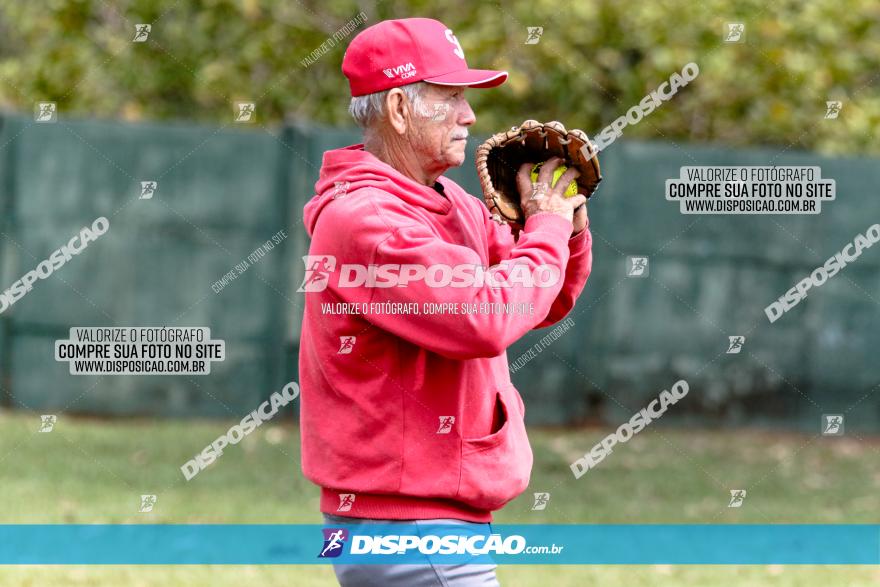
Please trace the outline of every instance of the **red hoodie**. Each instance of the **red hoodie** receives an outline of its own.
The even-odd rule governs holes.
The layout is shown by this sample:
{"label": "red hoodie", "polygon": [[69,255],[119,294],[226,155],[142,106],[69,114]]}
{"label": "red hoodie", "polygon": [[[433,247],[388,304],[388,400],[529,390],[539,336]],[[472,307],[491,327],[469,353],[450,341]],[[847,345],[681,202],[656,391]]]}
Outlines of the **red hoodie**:
{"label": "red hoodie", "polygon": [[[362,518],[403,519],[453,518],[482,523],[492,521],[492,513],[527,489],[533,460],[524,424],[524,405],[509,376],[506,348],[532,329],[553,324],[567,315],[583,288],[591,268],[591,238],[588,229],[571,239],[572,224],[558,215],[544,213],[529,217],[516,243],[508,226],[494,222],[482,202],[445,177],[437,179],[444,194],[410,179],[363,150],[362,144],[326,152],[314,198],[305,206],[304,222],[312,239],[306,268],[323,267],[323,272],[307,272],[304,315],[300,343],[302,466],[305,476],[322,488],[321,512]],[[506,259],[535,271],[539,265],[551,266],[560,277],[553,286],[527,287],[512,276],[513,266],[493,267],[497,279],[464,287],[432,287],[428,278],[408,282],[406,287],[344,287],[352,273],[343,269],[346,264],[374,265],[395,264],[494,266]],[[484,303],[532,305],[533,313],[504,313]],[[391,302],[411,313],[369,312],[370,304]],[[432,303],[454,304],[462,313],[420,311]]]}

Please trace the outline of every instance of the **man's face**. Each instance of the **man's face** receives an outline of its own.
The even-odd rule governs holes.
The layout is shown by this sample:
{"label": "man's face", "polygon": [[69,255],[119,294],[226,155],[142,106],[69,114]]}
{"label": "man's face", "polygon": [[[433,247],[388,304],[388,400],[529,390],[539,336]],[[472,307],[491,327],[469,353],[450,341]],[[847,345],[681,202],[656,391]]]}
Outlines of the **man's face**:
{"label": "man's face", "polygon": [[422,93],[422,107],[415,114],[413,121],[412,145],[423,169],[442,172],[450,168],[460,166],[464,162],[468,133],[467,127],[475,123],[475,116],[464,96],[464,88],[439,86],[428,84]]}

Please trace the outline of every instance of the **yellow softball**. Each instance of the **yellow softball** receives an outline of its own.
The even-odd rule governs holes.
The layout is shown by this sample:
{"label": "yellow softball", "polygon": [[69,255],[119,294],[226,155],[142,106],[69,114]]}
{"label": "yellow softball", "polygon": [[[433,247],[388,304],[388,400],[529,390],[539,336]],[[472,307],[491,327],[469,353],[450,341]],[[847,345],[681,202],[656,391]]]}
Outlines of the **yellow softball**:
{"label": "yellow softball", "polygon": [[[567,188],[563,194],[565,198],[576,196],[578,193],[578,186],[575,180],[571,180]],[[554,187],[559,179],[568,168],[564,165],[560,165],[555,169],[551,187]],[[532,182],[537,182],[539,169],[544,163],[538,163],[533,166],[530,177],[531,175]]]}

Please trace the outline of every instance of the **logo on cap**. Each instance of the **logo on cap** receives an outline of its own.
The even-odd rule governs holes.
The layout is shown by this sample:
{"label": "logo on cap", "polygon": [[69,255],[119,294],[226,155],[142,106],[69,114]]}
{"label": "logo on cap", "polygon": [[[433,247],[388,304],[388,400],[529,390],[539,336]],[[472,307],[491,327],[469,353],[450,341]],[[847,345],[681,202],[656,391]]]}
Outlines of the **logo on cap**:
{"label": "logo on cap", "polygon": [[457,38],[453,33],[451,29],[445,29],[445,35],[447,39],[450,43],[454,44],[456,48],[455,48],[453,52],[458,58],[464,59],[464,53],[462,48]]}
{"label": "logo on cap", "polygon": [[410,78],[416,75],[417,71],[414,65],[410,62],[404,64],[400,64],[392,68],[383,69],[384,74],[391,79],[398,76],[402,79]]}

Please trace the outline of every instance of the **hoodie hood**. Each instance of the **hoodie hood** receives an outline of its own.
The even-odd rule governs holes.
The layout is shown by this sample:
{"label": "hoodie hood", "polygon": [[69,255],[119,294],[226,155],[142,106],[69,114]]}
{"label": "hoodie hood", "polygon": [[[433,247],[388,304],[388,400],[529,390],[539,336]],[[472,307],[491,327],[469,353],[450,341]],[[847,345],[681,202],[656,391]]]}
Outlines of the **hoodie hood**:
{"label": "hoodie hood", "polygon": [[[319,177],[315,185],[316,195],[305,205],[303,218],[308,234],[312,236],[315,224],[324,207],[335,200],[339,195],[342,188],[339,184],[349,183],[343,190],[348,194],[364,188],[372,188],[394,195],[408,204],[420,207],[439,214],[448,214],[452,207],[450,201],[431,187],[419,183],[408,177],[364,150],[362,143],[325,152]],[[440,177],[437,181],[445,186],[445,178]]]}

